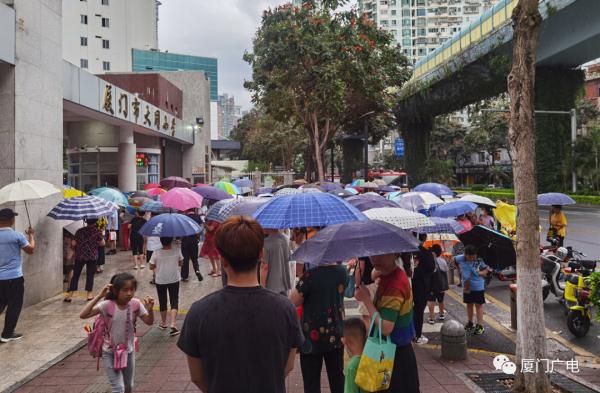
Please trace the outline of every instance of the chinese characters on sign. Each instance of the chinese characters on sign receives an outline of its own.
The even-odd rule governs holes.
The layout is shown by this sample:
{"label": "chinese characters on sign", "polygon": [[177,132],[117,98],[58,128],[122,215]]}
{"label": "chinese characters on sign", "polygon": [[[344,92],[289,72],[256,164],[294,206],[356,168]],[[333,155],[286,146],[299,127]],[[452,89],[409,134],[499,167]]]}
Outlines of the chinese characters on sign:
{"label": "chinese characters on sign", "polygon": [[[579,367],[578,360],[562,360],[558,359],[554,360],[548,359],[522,359],[521,362],[520,373],[532,373],[543,372],[549,374],[557,372],[558,367],[564,366],[567,372],[575,373],[579,373]],[[513,362],[505,355],[497,355],[493,360],[493,364],[496,370],[512,375],[517,371],[517,365]]]}
{"label": "chinese characters on sign", "polygon": [[107,84],[105,86],[103,100],[103,109],[111,114],[115,114],[112,105],[112,86]]}
{"label": "chinese characters on sign", "polygon": [[[124,93],[121,93],[119,97],[118,104],[118,112],[119,114],[123,113],[123,117],[127,118],[128,112],[128,95]],[[123,106],[123,102],[124,100],[124,104]]]}

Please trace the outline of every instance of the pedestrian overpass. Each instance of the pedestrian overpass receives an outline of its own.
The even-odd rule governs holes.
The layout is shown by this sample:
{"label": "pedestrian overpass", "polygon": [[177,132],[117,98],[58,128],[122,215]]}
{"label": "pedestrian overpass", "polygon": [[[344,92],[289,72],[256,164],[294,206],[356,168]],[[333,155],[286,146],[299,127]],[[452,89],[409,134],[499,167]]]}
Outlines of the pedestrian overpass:
{"label": "pedestrian overpass", "polygon": [[[400,96],[394,111],[400,124],[407,148],[407,159],[414,164],[408,164],[409,173],[419,169],[411,158],[425,157],[428,137],[433,117],[462,109],[468,105],[497,95],[506,91],[506,78],[511,68],[513,33],[511,15],[519,0],[502,0],[491,9],[442,45],[415,64],[413,76],[400,91]],[[564,96],[565,100],[543,104],[537,100],[536,109],[568,110],[573,106],[565,98],[574,96],[573,85],[580,85],[583,81],[583,73],[577,67],[600,56],[600,0],[540,0],[540,10],[543,20],[541,25],[537,53],[537,76],[536,91],[541,98],[539,88],[553,90],[545,95],[553,98]],[[570,119],[565,118],[566,128]]]}

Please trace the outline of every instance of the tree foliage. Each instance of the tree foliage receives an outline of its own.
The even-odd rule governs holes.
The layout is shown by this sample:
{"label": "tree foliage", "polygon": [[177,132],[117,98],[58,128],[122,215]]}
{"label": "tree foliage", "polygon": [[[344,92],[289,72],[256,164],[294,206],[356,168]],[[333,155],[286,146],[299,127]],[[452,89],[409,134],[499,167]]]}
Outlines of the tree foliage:
{"label": "tree foliage", "polygon": [[495,165],[495,153],[500,150],[509,148],[508,139],[508,113],[502,112],[493,112],[493,110],[503,110],[507,106],[504,99],[498,100],[486,100],[473,107],[470,112],[470,117],[472,126],[464,141],[465,145],[465,151],[470,154],[471,153],[485,152],[492,157],[492,165]]}
{"label": "tree foliage", "polygon": [[252,161],[252,170],[256,167],[267,172],[271,166],[282,166],[287,170],[292,170],[296,162],[297,156],[307,148],[306,135],[301,127],[289,122],[280,122],[268,115],[261,107],[253,109],[242,118],[230,134],[231,139],[241,141],[241,153],[239,158]]}
{"label": "tree foliage", "polygon": [[456,163],[464,154],[464,141],[467,134],[467,129],[458,123],[450,121],[447,117],[437,117],[431,132],[430,147],[430,157],[440,160],[450,160]]}
{"label": "tree foliage", "polygon": [[325,176],[323,154],[329,142],[339,130],[351,131],[361,129],[365,120],[358,118],[365,113],[374,111],[372,130],[378,132],[391,121],[381,115],[389,111],[394,97],[392,91],[397,91],[410,75],[406,58],[401,54],[399,48],[392,46],[392,37],[365,17],[359,16],[355,10],[333,13],[334,8],[346,1],[332,0],[320,2],[306,0],[300,8],[287,4],[264,11],[261,25],[253,41],[253,52],[244,54],[244,58],[252,67],[252,80],[245,83],[245,87],[253,91],[253,101],[262,105],[270,116],[282,123],[301,124],[307,134],[309,146],[319,180],[323,181]]}

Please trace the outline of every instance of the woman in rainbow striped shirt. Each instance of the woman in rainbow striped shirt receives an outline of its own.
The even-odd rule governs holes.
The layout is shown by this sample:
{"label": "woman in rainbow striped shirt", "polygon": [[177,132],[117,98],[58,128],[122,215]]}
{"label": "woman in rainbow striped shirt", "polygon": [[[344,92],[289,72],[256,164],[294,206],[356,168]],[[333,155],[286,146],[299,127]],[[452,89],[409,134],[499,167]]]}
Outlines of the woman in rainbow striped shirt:
{"label": "woman in rainbow striped shirt", "polygon": [[400,392],[413,393],[419,392],[419,379],[415,354],[411,343],[415,335],[415,331],[413,323],[413,301],[412,290],[406,273],[396,265],[397,254],[388,254],[370,257],[374,270],[381,274],[376,292],[375,299],[371,299],[369,292],[365,287],[358,287],[355,292],[355,298],[363,303],[372,317],[375,312],[379,312],[382,319],[382,335],[389,336],[396,346],[396,350],[390,388],[386,391],[396,393]]}

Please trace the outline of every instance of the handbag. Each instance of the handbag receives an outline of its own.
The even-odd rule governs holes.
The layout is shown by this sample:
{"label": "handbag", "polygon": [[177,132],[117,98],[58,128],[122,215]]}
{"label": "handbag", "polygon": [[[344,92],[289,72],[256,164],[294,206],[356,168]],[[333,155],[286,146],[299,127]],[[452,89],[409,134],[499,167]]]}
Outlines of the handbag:
{"label": "handbag", "polygon": [[392,343],[389,337],[382,339],[381,327],[383,319],[379,318],[378,328],[375,334],[372,335],[374,324],[379,314],[376,312],[372,317],[369,331],[370,333],[363,350],[357,371],[355,381],[356,385],[365,391],[370,392],[375,392],[388,389],[390,385],[394,366],[394,360],[396,349],[396,345]]}
{"label": "handbag", "polygon": [[447,273],[440,269],[437,260],[435,262],[436,268],[432,274],[431,281],[431,293],[435,294],[443,292],[449,289]]}

